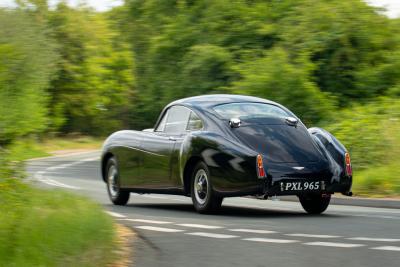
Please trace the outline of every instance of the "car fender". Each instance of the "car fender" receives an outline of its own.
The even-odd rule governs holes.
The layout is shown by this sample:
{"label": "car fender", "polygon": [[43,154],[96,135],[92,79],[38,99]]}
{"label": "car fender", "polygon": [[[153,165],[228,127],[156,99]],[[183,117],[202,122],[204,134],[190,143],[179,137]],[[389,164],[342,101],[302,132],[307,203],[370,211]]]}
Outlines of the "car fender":
{"label": "car fender", "polygon": [[334,175],[332,179],[340,181],[339,180],[346,176],[345,171],[345,154],[347,150],[341,142],[329,132],[321,128],[315,127],[307,129],[316,142],[323,153],[330,163],[331,169]]}
{"label": "car fender", "polygon": [[208,168],[213,181],[213,186],[216,191],[234,191],[242,187],[257,184],[256,165],[255,159],[258,153],[241,144],[231,141],[223,136],[213,132],[202,131],[200,132],[194,132],[186,136],[180,149],[180,179],[185,188],[188,188],[187,182],[191,180],[185,174],[185,170],[192,161],[190,160],[195,158],[204,162]]}

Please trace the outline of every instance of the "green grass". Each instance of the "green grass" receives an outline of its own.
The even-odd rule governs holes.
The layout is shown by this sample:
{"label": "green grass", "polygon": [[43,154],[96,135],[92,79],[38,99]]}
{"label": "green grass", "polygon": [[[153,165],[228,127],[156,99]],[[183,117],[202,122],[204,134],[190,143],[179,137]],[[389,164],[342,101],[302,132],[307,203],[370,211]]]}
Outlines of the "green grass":
{"label": "green grass", "polygon": [[400,197],[400,178],[398,170],[400,163],[400,99],[396,98],[381,97],[368,103],[354,105],[337,112],[333,120],[325,123],[323,126],[342,142],[349,151],[354,171],[353,187],[353,191],[356,196],[377,197]]}
{"label": "green grass", "polygon": [[97,149],[101,149],[102,143],[104,142],[104,138],[97,138],[85,136],[67,136],[65,137],[44,137],[40,140],[32,138],[26,138],[21,140],[15,141],[12,145],[8,147],[9,153],[8,160],[13,161],[23,161],[29,159],[49,156],[57,154],[54,152],[65,150],[63,151],[84,150]]}
{"label": "green grass", "polygon": [[103,143],[106,138],[99,138],[87,136],[67,136],[63,137],[59,137],[45,138],[37,145],[41,147],[41,149],[47,153],[49,153],[60,150],[83,149],[101,149]]}
{"label": "green grass", "polygon": [[356,171],[353,181],[353,190],[356,196],[375,197],[400,197],[400,175],[398,170],[400,163],[392,163],[382,166],[369,168],[358,173]]}
{"label": "green grass", "polygon": [[106,266],[114,257],[115,234],[112,219],[102,211],[101,207],[84,198],[76,196],[66,192],[57,190],[51,191],[34,188],[13,178],[5,179],[0,179],[0,266]]}

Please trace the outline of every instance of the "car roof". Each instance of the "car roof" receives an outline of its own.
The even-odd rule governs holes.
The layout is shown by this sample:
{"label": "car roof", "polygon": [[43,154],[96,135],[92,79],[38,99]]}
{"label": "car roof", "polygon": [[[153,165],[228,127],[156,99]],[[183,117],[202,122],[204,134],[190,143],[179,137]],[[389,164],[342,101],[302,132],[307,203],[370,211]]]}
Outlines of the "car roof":
{"label": "car roof", "polygon": [[205,95],[190,97],[174,101],[170,103],[167,107],[174,105],[179,105],[177,104],[194,107],[201,109],[206,109],[217,105],[241,102],[256,102],[267,103],[276,105],[281,106],[275,102],[260,98],[251,96],[238,95],[228,94],[211,94],[209,95]]}

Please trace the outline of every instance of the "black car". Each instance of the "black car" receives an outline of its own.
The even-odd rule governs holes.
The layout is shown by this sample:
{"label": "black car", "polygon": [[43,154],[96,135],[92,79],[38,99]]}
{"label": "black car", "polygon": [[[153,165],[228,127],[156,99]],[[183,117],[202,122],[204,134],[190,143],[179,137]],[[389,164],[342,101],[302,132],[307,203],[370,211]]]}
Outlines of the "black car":
{"label": "black car", "polygon": [[224,197],[252,195],[264,198],[281,195],[297,195],[303,207],[308,213],[319,214],[327,209],[332,193],[339,192],[350,197],[352,181],[352,169],[348,152],[342,144],[331,134],[320,128],[307,128],[291,111],[278,103],[255,97],[235,95],[205,95],[178,100],[167,105],[161,113],[153,129],[146,129],[142,131],[125,130],[114,133],[104,142],[101,165],[102,176],[107,185],[108,193],[112,202],[118,205],[123,205],[127,203],[131,192],[175,194],[190,196],[197,211],[202,213],[215,211],[220,207]]}

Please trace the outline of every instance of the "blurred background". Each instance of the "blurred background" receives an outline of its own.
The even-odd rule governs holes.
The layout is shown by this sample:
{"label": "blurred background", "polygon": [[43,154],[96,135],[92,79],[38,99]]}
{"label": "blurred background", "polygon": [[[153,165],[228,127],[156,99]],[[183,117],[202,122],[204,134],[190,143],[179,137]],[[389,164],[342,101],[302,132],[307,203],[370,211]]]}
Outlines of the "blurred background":
{"label": "blurred background", "polygon": [[169,102],[183,97],[215,93],[254,95],[281,103],[297,114],[308,127],[316,126],[325,128],[337,137],[351,153],[354,173],[353,191],[356,196],[400,198],[400,32],[400,0],[118,0],[63,1],[51,0],[0,0],[0,266],[107,266],[121,255],[116,252],[118,229],[100,205],[71,193],[59,190],[44,190],[30,185],[22,179],[26,176],[24,162],[28,159],[86,149],[99,149],[106,136],[116,130],[152,128],[161,109]]}
{"label": "blurred background", "polygon": [[172,0],[76,1],[18,0],[0,2],[0,131],[1,161],[17,161],[36,151],[40,151],[49,138],[65,139],[84,136],[98,140],[119,129],[136,129],[151,128],[164,105],[178,98],[211,93],[227,93],[253,95],[276,101],[288,107],[299,116],[308,127],[315,126],[323,127],[338,137],[350,151],[355,175],[354,191],[356,195],[375,196],[400,196],[400,190],[400,120],[400,9],[398,1],[326,0]]}

